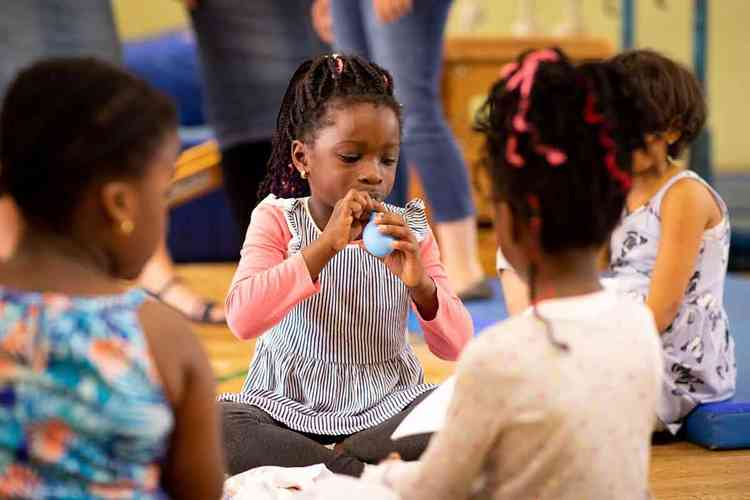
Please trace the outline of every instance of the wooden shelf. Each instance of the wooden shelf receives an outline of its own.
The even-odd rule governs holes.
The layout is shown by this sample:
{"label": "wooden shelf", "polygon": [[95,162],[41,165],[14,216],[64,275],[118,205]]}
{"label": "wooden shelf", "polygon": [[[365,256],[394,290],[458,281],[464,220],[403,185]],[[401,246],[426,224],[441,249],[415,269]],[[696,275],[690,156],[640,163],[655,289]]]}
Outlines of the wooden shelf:
{"label": "wooden shelf", "polygon": [[451,37],[446,40],[444,51],[445,64],[493,62],[500,60],[509,61],[514,59],[525,50],[533,50],[556,47],[561,49],[576,60],[596,60],[614,54],[614,48],[608,39],[587,36],[577,37],[554,37],[540,36],[520,38],[516,37]]}

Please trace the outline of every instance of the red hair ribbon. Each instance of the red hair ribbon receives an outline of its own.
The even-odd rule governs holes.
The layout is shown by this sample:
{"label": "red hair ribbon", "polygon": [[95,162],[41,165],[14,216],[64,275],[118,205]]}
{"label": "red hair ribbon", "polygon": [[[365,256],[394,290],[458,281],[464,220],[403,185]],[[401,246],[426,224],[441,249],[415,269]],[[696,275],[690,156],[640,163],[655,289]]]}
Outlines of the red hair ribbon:
{"label": "red hair ribbon", "polygon": [[[531,128],[526,117],[530,104],[530,96],[537,70],[540,63],[546,61],[550,62],[559,60],[558,53],[550,49],[546,49],[529,53],[520,65],[516,63],[506,64],[500,71],[501,78],[508,78],[505,87],[509,91],[520,89],[520,99],[517,113],[512,120],[512,128],[519,133],[528,133]],[[551,166],[557,166],[567,162],[567,156],[561,149],[539,143],[535,148],[536,152],[544,157]],[[508,163],[518,168],[524,165],[524,160],[517,152],[517,141],[515,134],[511,134],[506,145],[506,159]]]}
{"label": "red hair ribbon", "polygon": [[509,77],[512,73],[516,71],[518,67],[518,63],[513,62],[511,63],[506,64],[501,68],[500,73],[500,78],[504,80],[505,79]]}
{"label": "red hair ribbon", "polygon": [[599,137],[599,142],[605,151],[604,164],[613,179],[619,183],[623,192],[628,192],[632,185],[632,178],[628,173],[619,168],[616,159],[616,143],[610,135],[610,126],[607,122],[603,114],[596,109],[597,100],[597,96],[591,88],[590,82],[587,86],[588,92],[584,109],[584,121],[589,124],[594,125],[601,125]]}

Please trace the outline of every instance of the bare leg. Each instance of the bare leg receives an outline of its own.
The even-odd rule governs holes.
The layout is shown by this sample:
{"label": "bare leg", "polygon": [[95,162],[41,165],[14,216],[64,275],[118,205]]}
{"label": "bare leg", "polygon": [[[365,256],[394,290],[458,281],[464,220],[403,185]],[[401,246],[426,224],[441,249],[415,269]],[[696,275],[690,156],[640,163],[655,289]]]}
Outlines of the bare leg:
{"label": "bare leg", "polygon": [[474,215],[458,220],[436,224],[436,231],[440,246],[441,258],[445,266],[450,281],[458,295],[470,294],[472,290],[485,285],[485,279],[479,258],[476,220]]}
{"label": "bare leg", "polygon": [[[180,281],[175,281],[176,271],[166,245],[166,235],[156,252],[143,269],[140,279],[141,286],[154,293],[159,293],[161,298],[164,302],[177,309],[190,318],[200,318],[206,306],[206,301],[190,289],[187,285]],[[225,319],[223,307],[213,307],[207,319],[213,322],[219,322]]]}
{"label": "bare leg", "polygon": [[514,270],[510,269],[498,270],[506,305],[509,316],[513,316],[519,314],[527,309],[530,305],[528,286],[524,283]]}

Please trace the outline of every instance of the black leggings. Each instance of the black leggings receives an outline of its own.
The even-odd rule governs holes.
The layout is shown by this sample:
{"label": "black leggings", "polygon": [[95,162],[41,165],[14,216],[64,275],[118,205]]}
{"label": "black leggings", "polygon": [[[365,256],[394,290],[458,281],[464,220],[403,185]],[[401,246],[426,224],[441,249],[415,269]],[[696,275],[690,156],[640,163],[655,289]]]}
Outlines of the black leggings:
{"label": "black leggings", "polygon": [[[416,405],[427,396],[428,392],[423,394],[392,418],[376,426],[349,436],[318,435],[294,431],[277,421],[258,407],[240,403],[221,402],[222,420],[225,451],[227,455],[228,472],[232,475],[257,467],[269,465],[295,467],[324,463],[331,472],[353,476],[361,476],[365,463],[378,463],[393,452],[398,452],[404,461],[417,461],[428,445],[430,434],[411,436],[394,441],[389,438],[401,422]],[[340,443],[335,451],[323,445]]]}

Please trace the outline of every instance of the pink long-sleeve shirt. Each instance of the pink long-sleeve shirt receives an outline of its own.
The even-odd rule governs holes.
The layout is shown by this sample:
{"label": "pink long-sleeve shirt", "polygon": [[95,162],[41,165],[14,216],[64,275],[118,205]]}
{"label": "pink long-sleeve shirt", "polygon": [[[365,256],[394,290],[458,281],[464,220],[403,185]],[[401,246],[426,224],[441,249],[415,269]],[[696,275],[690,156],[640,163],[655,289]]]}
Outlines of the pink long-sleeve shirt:
{"label": "pink long-sleeve shirt", "polygon": [[[226,301],[227,322],[234,335],[243,340],[257,338],[278,323],[298,303],[319,292],[321,283],[313,281],[301,252],[288,256],[288,248],[292,235],[287,225],[282,207],[272,203],[261,203],[253,213],[241,253],[241,259],[232,281]],[[430,350],[441,359],[456,360],[461,351],[473,334],[473,325],[469,313],[452,290],[440,259],[438,246],[429,230],[420,244],[420,256],[426,273],[434,281],[437,290],[438,310],[434,318],[428,321],[421,316],[416,305],[412,303]]]}

